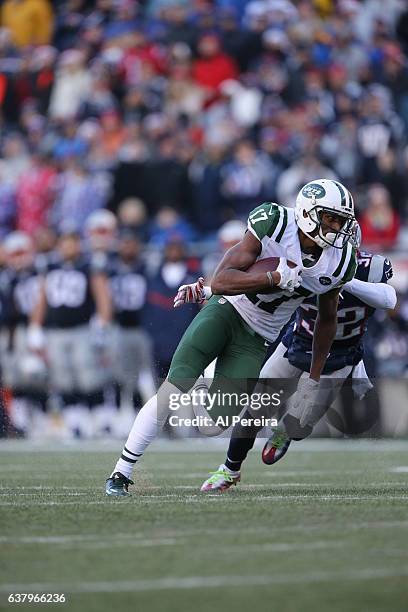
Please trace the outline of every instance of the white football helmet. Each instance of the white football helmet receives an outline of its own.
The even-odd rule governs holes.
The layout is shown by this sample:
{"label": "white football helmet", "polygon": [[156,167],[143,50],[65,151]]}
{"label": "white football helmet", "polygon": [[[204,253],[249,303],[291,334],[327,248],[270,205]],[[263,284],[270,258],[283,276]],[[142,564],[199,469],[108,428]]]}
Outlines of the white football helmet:
{"label": "white football helmet", "polygon": [[[304,185],[297,196],[295,208],[295,217],[297,225],[302,231],[322,248],[333,247],[342,249],[347,242],[352,236],[355,222],[354,203],[351,195],[347,188],[337,181],[326,179],[317,179]],[[344,218],[344,222],[340,230],[323,233],[321,214],[324,212],[332,213]]]}
{"label": "white football helmet", "polygon": [[19,271],[29,267],[33,264],[34,256],[34,248],[33,243],[30,237],[27,233],[20,231],[14,231],[6,237],[3,243],[3,247],[6,257],[7,266],[12,269]]}

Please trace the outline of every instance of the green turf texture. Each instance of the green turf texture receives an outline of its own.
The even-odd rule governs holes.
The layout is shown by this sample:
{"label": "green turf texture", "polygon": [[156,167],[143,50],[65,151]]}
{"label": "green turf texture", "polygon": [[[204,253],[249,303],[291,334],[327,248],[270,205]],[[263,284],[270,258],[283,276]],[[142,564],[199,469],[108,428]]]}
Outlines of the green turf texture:
{"label": "green turf texture", "polygon": [[[269,468],[261,463],[259,449],[253,451],[244,469],[242,484],[224,494],[200,494],[199,487],[209,471],[217,468],[223,457],[222,449],[196,452],[191,444],[184,453],[178,444],[147,453],[135,475],[136,484],[129,499],[106,499],[102,485],[118,453],[72,451],[52,452],[24,450],[24,442],[11,451],[0,446],[1,477],[0,502],[0,608],[27,610],[56,609],[86,612],[125,611],[205,612],[262,610],[293,611],[318,610],[371,612],[408,610],[408,443],[364,443],[364,450],[352,442],[332,447],[304,443],[277,465]],[[65,592],[67,604],[6,604],[10,587],[16,592]]]}

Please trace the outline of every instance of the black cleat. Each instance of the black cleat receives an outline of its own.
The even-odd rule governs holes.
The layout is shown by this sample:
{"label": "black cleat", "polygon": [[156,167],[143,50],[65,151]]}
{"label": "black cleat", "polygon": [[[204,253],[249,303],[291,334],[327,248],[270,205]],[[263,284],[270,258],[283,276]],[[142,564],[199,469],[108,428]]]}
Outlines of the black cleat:
{"label": "black cleat", "polygon": [[119,472],[115,472],[113,475],[106,480],[105,491],[107,496],[129,496],[128,487],[129,485],[133,485],[135,483],[129,479]]}

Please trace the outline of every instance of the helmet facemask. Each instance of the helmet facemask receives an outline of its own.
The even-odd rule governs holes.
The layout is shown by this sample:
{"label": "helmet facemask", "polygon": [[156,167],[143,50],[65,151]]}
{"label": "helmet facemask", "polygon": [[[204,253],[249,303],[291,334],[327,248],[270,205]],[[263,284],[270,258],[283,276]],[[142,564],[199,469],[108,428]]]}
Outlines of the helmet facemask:
{"label": "helmet facemask", "polygon": [[[329,246],[340,249],[344,249],[343,248],[353,235],[355,220],[354,215],[345,213],[341,213],[335,210],[316,204],[308,213],[309,217],[315,224],[315,229],[308,233],[308,236],[318,244],[323,249]],[[324,229],[325,229],[322,217],[324,213],[327,213],[339,217],[344,218],[344,222],[339,230],[334,230],[328,226],[330,230],[324,235]]]}

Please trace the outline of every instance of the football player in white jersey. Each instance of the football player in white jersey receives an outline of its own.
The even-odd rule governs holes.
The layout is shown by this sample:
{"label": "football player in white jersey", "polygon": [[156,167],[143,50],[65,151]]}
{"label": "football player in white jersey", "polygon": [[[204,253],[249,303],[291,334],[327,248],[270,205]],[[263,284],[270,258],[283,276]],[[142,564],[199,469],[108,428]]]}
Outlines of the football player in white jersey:
{"label": "football player in white jersey", "polygon": [[[350,383],[354,396],[361,399],[372,387],[365,370],[363,359],[364,353],[363,337],[367,328],[367,322],[377,309],[394,309],[397,301],[395,289],[387,283],[393,274],[391,262],[387,258],[358,250],[358,265],[355,277],[343,286],[338,308],[338,319],[336,335],[322,373],[325,380],[319,394],[319,401],[310,413],[293,413],[289,395],[296,391],[297,382],[301,376],[305,377],[309,371],[311,358],[313,333],[317,313],[316,296],[307,299],[297,308],[295,324],[290,323],[286,328],[280,343],[263,366],[257,386],[252,397],[257,398],[264,394],[279,381],[286,390],[279,407],[279,413],[285,407],[285,412],[278,426],[273,428],[273,433],[263,448],[262,461],[270,466],[280,460],[287,452],[292,440],[302,440],[312,433],[313,427],[327,411],[346,381]],[[225,491],[240,481],[241,467],[253,445],[256,437],[263,428],[262,416],[277,417],[278,407],[262,409],[258,404],[255,409],[250,403],[233,429],[225,461],[202,485],[201,491]],[[211,288],[203,286],[199,279],[196,283],[180,288],[176,301],[178,306],[187,303],[201,303],[203,296],[208,296]],[[213,434],[209,427],[205,433]]]}
{"label": "football player in white jersey", "polygon": [[[168,375],[158,393],[145,404],[136,418],[120,457],[106,483],[106,495],[127,496],[133,467],[168,418],[170,401],[189,391],[208,364],[217,358],[215,375],[208,394],[214,397],[239,396],[242,392],[251,393],[258,378],[266,355],[268,343],[276,340],[281,330],[304,299],[318,294],[318,313],[314,330],[312,358],[310,374],[299,386],[294,401],[307,407],[315,402],[319,388],[319,380],[336,332],[338,298],[342,285],[352,279],[356,269],[356,253],[349,240],[353,233],[355,221],[353,200],[349,191],[341,184],[333,180],[316,179],[303,187],[299,193],[294,210],[272,203],[263,204],[252,211],[248,219],[248,230],[240,242],[226,252],[215,272],[211,285],[212,297],[188,327],[174,355]],[[277,256],[281,262],[276,270],[264,271],[248,270],[256,261]],[[242,407],[239,402],[235,405],[228,404],[228,413],[237,415]],[[225,411],[226,407],[221,400],[213,409],[212,415]],[[295,267],[289,267],[288,261],[294,262]]]}

